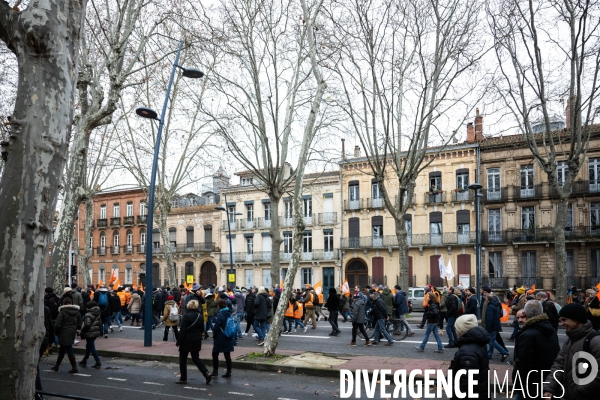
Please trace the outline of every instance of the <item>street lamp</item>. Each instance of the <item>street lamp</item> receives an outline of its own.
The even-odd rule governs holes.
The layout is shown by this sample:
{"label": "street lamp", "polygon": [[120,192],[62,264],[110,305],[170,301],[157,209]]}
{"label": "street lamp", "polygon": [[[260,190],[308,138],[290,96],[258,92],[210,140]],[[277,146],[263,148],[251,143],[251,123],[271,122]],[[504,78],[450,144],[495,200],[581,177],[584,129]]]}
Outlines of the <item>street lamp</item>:
{"label": "street lamp", "polygon": [[[162,131],[164,124],[169,97],[176,69],[179,68],[183,70],[182,76],[190,78],[201,78],[205,74],[201,71],[196,69],[186,69],[178,65],[180,55],[183,45],[183,40],[180,41],[174,64],[171,73],[163,105],[162,113],[159,120],[158,115],[152,108],[142,107],[136,109],[136,114],[141,117],[160,121],[155,145],[149,190],[147,224],[149,231],[152,232],[153,226],[154,202],[156,174]],[[146,245],[146,286],[144,314],[144,346],[152,346],[152,328],[153,322],[152,303],[151,299],[147,296],[148,292],[152,297],[152,256],[153,250],[152,246]]]}
{"label": "street lamp", "polygon": [[[221,206],[218,206],[214,208],[219,211],[224,211],[227,213],[226,216],[228,226],[229,240],[228,238],[229,244],[229,250],[230,268],[228,272],[228,276],[234,273],[233,264],[232,242],[230,220],[229,215],[227,212],[227,201],[225,193],[224,195],[225,207]],[[244,215],[241,213],[236,213],[232,215]],[[229,282],[229,279],[227,279],[227,282]]]}
{"label": "street lamp", "polygon": [[479,319],[481,315],[481,295],[480,291],[481,283],[481,242],[480,237],[481,227],[480,214],[479,210],[480,206],[480,197],[483,197],[479,192],[483,186],[479,183],[474,183],[468,186],[468,188],[474,191],[476,200],[475,204],[476,220],[476,244],[475,248],[476,254],[476,279],[475,286],[477,302],[476,317]]}

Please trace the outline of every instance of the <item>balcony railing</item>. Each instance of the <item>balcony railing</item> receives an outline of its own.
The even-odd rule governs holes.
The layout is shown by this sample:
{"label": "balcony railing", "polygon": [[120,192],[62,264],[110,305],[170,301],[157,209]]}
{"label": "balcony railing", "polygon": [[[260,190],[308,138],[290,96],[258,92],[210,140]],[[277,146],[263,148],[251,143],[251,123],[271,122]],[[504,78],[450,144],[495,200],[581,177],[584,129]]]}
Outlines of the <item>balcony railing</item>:
{"label": "balcony railing", "polygon": [[265,229],[265,228],[267,229],[271,228],[271,224],[272,220],[271,219],[259,218],[257,220],[257,224],[258,228]]}
{"label": "balcony railing", "polygon": [[543,190],[541,184],[536,185],[524,186],[518,186],[514,187],[513,192],[513,196],[515,200],[525,200],[538,199],[542,197]]}
{"label": "balcony railing", "polygon": [[474,200],[473,191],[469,190],[465,190],[463,191],[453,191],[452,194],[452,201],[455,202],[466,202]]}
{"label": "balcony railing", "polygon": [[137,218],[137,224],[142,225],[148,224],[147,223],[147,215],[138,215]]}
{"label": "balcony railing", "polygon": [[429,192],[424,194],[424,204],[437,204],[446,202],[446,192],[436,193],[431,193]]}
{"label": "balcony railing", "polygon": [[536,277],[517,277],[517,287],[523,286],[529,288],[533,285],[535,285],[537,289],[538,288],[543,288],[543,277],[539,277],[535,276]]}
{"label": "balcony railing", "polygon": [[233,231],[234,230],[238,229],[239,223],[240,220],[233,220],[229,222],[227,221],[229,220],[225,220],[223,221],[222,222],[222,227],[223,231],[228,232],[229,228]]}
{"label": "balcony railing", "polygon": [[124,245],[123,248],[123,253],[126,254],[133,254],[134,245]]}
{"label": "balcony railing", "polygon": [[[252,219],[242,218],[237,221],[238,223],[238,229],[247,229],[251,230],[257,228],[257,223],[256,219]],[[232,223],[232,230],[234,229]]]}
{"label": "balcony railing", "polygon": [[481,239],[482,243],[505,243],[506,241],[506,231],[483,231],[481,232],[482,234]]}
{"label": "balcony railing", "polygon": [[294,217],[289,217],[279,216],[279,223],[280,227],[290,227],[294,226]]}
{"label": "balcony railing", "polygon": [[134,224],[134,217],[132,216],[127,216],[123,218],[123,225],[128,226],[130,226]]}
{"label": "balcony railing", "polygon": [[185,253],[208,252],[213,252],[215,249],[215,242],[204,242],[200,243],[195,243],[177,244],[174,252],[181,253]]}
{"label": "balcony railing", "polygon": [[[405,196],[404,202],[409,205],[415,205],[416,203],[416,195],[414,192],[413,195],[409,198]],[[398,195],[396,195],[395,198],[395,205],[398,204]]]}
{"label": "balcony railing", "polygon": [[107,248],[105,247],[98,247],[97,250],[97,254],[100,256],[105,256],[107,252]]}
{"label": "balcony railing", "polygon": [[489,285],[492,289],[504,289],[508,288],[508,278],[506,277],[489,277],[485,276],[481,278],[482,285],[483,284]]}
{"label": "balcony railing", "polygon": [[146,251],[146,245],[137,245],[137,253],[140,254],[144,254]]}
{"label": "balcony railing", "polygon": [[337,224],[337,213],[335,212],[328,212],[326,213],[319,213],[318,216],[318,221],[319,225]]}
{"label": "balcony railing", "polygon": [[507,187],[491,189],[484,189],[481,191],[483,195],[482,200],[485,203],[506,201],[508,197],[507,194]]}
{"label": "balcony railing", "polygon": [[[599,282],[600,284],[600,276],[595,276],[591,277],[586,277],[585,282],[586,280],[586,284],[585,287],[595,287]],[[580,288],[579,285],[578,288]]]}
{"label": "balcony railing", "polygon": [[[260,251],[251,253],[243,252],[237,252],[233,253],[233,263],[257,263],[264,262],[269,263],[272,259],[272,251]],[[310,252],[302,252],[300,259],[302,261],[324,261],[337,259],[338,255],[337,249],[333,249],[330,251],[325,251],[321,249],[316,249]],[[220,253],[220,263],[230,263],[230,258],[229,253]],[[282,261],[289,261],[292,257],[292,253],[282,253],[279,254]]]}
{"label": "balcony railing", "polygon": [[[446,232],[441,234],[407,234],[407,241],[409,246],[432,246],[453,245],[468,244],[475,243],[475,232],[462,233],[454,232]],[[377,248],[398,247],[397,235],[390,236],[376,237],[341,238],[341,248]]]}
{"label": "balcony railing", "polygon": [[524,229],[516,230],[509,230],[506,232],[507,236],[507,240],[511,242],[548,242],[553,241],[553,236],[552,227],[545,227],[541,228]]}
{"label": "balcony railing", "polygon": [[343,207],[343,211],[348,211],[359,210],[364,208],[364,199],[358,199],[354,200],[344,200]]}
{"label": "balcony railing", "polygon": [[381,198],[367,198],[367,209],[381,209],[385,207],[384,199],[380,197]]}
{"label": "balcony railing", "polygon": [[97,219],[96,221],[96,225],[98,228],[107,227],[107,219]]}
{"label": "balcony railing", "polygon": [[120,254],[120,248],[117,244],[117,246],[112,246],[111,254],[116,255]]}
{"label": "balcony railing", "polygon": [[121,224],[121,218],[119,217],[114,217],[110,219],[110,225],[113,226],[120,226]]}

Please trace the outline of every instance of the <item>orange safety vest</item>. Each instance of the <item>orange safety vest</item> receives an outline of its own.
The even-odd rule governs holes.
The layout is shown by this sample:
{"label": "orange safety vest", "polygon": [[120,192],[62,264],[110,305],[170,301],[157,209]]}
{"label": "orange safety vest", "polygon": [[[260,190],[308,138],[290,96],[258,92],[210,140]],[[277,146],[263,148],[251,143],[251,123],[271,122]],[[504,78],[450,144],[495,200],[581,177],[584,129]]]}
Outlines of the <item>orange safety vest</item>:
{"label": "orange safety vest", "polygon": [[304,304],[306,305],[304,306],[313,306],[314,295],[313,293],[309,293],[308,296],[310,296],[310,298],[309,300],[305,300]]}
{"label": "orange safety vest", "polygon": [[293,304],[288,302],[288,308],[287,308],[284,316],[287,317],[294,317],[294,315]]}
{"label": "orange safety vest", "polygon": [[297,302],[297,308],[293,313],[294,318],[297,319],[301,319],[303,314],[304,305],[301,303]]}
{"label": "orange safety vest", "polygon": [[324,304],[323,301],[324,300],[323,293],[322,293],[318,295],[319,300],[319,304],[322,305]]}
{"label": "orange safety vest", "polygon": [[428,303],[429,299],[428,300],[429,293],[425,293],[424,296],[424,298],[422,304],[423,307],[428,307]]}
{"label": "orange safety vest", "polygon": [[117,294],[120,299],[121,305],[122,307],[126,305],[126,297],[125,292],[118,292]]}
{"label": "orange safety vest", "polygon": [[126,301],[127,306],[130,302],[131,298],[131,292],[125,292],[126,300]]}

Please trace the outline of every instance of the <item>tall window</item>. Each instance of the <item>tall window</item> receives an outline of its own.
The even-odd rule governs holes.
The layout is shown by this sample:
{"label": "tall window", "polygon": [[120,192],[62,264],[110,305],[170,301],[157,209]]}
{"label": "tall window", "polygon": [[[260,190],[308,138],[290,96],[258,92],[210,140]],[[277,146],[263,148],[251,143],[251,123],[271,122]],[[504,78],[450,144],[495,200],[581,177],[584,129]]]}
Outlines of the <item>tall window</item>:
{"label": "tall window", "polygon": [[600,203],[598,202],[592,202],[594,203],[590,203],[590,223],[592,231],[596,231],[600,230]]}
{"label": "tall window", "polygon": [[236,208],[234,204],[233,206],[229,206],[227,207],[228,211],[228,214],[229,222],[235,222],[235,220]]}
{"label": "tall window", "polygon": [[120,207],[118,203],[115,203],[113,206],[113,217],[116,218],[120,217]]}
{"label": "tall window", "polygon": [[186,243],[187,247],[193,247],[194,241],[194,228],[193,226],[190,226],[186,227]]}
{"label": "tall window", "polygon": [[493,242],[502,242],[502,230],[501,213],[501,209],[490,209],[488,212],[488,241]]}
{"label": "tall window", "polygon": [[176,228],[174,227],[170,227],[169,230],[169,241],[173,250],[174,251],[176,247]]}
{"label": "tall window", "polygon": [[359,185],[357,184],[351,184],[353,185],[349,185],[349,199],[351,202],[354,201],[358,201],[359,199]]}
{"label": "tall window", "polygon": [[113,245],[116,247],[120,246],[119,245],[119,233],[118,231],[114,231],[113,234]]}
{"label": "tall window", "polygon": [[284,243],[284,253],[286,254],[290,254],[293,252],[292,239],[292,232],[284,232],[283,245]]}
{"label": "tall window", "polygon": [[272,219],[271,216],[271,203],[263,203],[264,209],[264,219],[269,221]]}
{"label": "tall window", "polygon": [[147,204],[144,202],[140,202],[140,215],[142,216],[146,216],[147,214]]}
{"label": "tall window", "polygon": [[535,227],[535,209],[534,205],[529,207],[522,207],[521,218],[521,229],[526,230],[533,230]]}
{"label": "tall window", "polygon": [[487,200],[498,200],[501,198],[500,179],[500,168],[488,168],[487,171]]}
{"label": "tall window", "polygon": [[383,246],[383,217],[381,216],[375,216],[373,217],[372,218],[372,236],[373,246],[375,247],[379,247]]}
{"label": "tall window", "polygon": [[303,198],[303,215],[304,219],[312,217],[312,197],[307,196]]}
{"label": "tall window", "polygon": [[93,247],[93,235],[90,235],[89,248],[92,249]]}
{"label": "tall window", "polygon": [[127,248],[128,252],[132,252],[133,250],[133,234],[132,230],[127,230],[126,235],[127,244]]}
{"label": "tall window", "polygon": [[132,202],[128,202],[126,208],[127,217],[129,217],[133,216],[133,204]]}
{"label": "tall window", "polygon": [[488,276],[491,278],[498,277],[502,277],[502,252],[490,252],[488,255]]}
{"label": "tall window", "polygon": [[521,197],[532,197],[535,195],[534,184],[533,165],[525,165],[521,166],[520,173],[520,193]]}
{"label": "tall window", "polygon": [[98,275],[99,281],[106,282],[105,275],[105,270],[104,268],[100,268],[98,271],[99,273]]}
{"label": "tall window", "polygon": [[305,285],[312,285],[312,268],[302,268],[301,271],[301,275],[302,279],[301,280],[301,284],[304,288]]}
{"label": "tall window", "polygon": [[141,246],[145,246],[147,241],[147,234],[145,229],[141,229],[140,232],[140,244]]}
{"label": "tall window", "polygon": [[596,192],[600,191],[600,158],[590,158],[588,161],[588,168],[589,188],[590,192]]}
{"label": "tall window", "polygon": [[457,235],[458,243],[464,244],[469,243],[470,239],[470,211],[466,210],[460,210],[456,212],[457,224]]}
{"label": "tall window", "polygon": [[573,277],[575,276],[574,257],[574,251],[572,250],[567,250],[566,253],[566,259],[567,257],[566,264],[566,271],[567,277]]}
{"label": "tall window", "polygon": [[100,210],[100,219],[106,219],[106,205],[101,205]]}
{"label": "tall window", "polygon": [[101,252],[104,253],[106,246],[106,234],[104,231],[100,233],[100,244]]}
{"label": "tall window", "polygon": [[380,189],[378,182],[373,182],[372,185],[372,200],[379,199],[382,197]]}
{"label": "tall window", "polygon": [[253,254],[253,237],[246,237],[246,253],[249,254]]}
{"label": "tall window", "polygon": [[312,231],[304,231],[303,236],[303,253],[312,253]]}
{"label": "tall window", "polygon": [[563,186],[566,179],[568,168],[566,161],[558,161],[557,164],[556,168],[557,174],[557,182],[560,187],[562,187]]}
{"label": "tall window", "polygon": [[245,280],[244,278],[245,286],[249,288],[253,286],[254,269],[247,269],[245,271],[244,269]]}
{"label": "tall window", "polygon": [[526,251],[521,253],[521,257],[522,277],[537,277],[536,268],[536,251]]}
{"label": "tall window", "polygon": [[246,217],[247,221],[252,221],[254,218],[254,213],[253,204],[247,204],[246,207]]}
{"label": "tall window", "polygon": [[284,218],[287,219],[291,219],[293,215],[293,211],[292,204],[291,200],[287,200],[285,201],[284,202]]}
{"label": "tall window", "polygon": [[442,181],[441,176],[431,176],[429,180],[429,186],[431,190],[441,190],[442,188]]}
{"label": "tall window", "polygon": [[567,212],[565,228],[565,234],[572,234],[573,228],[573,204],[569,203],[567,208]]}
{"label": "tall window", "polygon": [[590,276],[594,278],[600,276],[600,249],[592,249],[591,252]]}
{"label": "tall window", "polygon": [[125,275],[125,284],[129,285],[132,284],[132,268],[129,266],[130,267],[126,268]]}
{"label": "tall window", "polygon": [[325,229],[323,230],[324,240],[324,252],[326,253],[333,252],[333,229]]}
{"label": "tall window", "polygon": [[467,173],[457,173],[456,177],[457,179],[457,189],[461,189],[468,190],[469,180],[469,174]]}
{"label": "tall window", "polygon": [[438,245],[442,244],[442,212],[432,212],[430,215],[430,241],[432,245]]}
{"label": "tall window", "polygon": [[405,214],[405,220],[404,218],[406,232],[407,234],[407,242],[410,247],[412,244],[412,215],[410,214]]}

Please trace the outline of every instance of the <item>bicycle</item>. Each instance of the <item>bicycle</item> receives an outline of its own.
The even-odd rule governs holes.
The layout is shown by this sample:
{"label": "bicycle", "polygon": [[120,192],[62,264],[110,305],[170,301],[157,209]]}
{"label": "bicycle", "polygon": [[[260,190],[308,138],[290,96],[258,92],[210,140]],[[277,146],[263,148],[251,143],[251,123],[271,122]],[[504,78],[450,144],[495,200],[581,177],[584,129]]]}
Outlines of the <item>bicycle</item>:
{"label": "bicycle", "polygon": [[[399,340],[404,340],[408,336],[409,328],[408,323],[404,320],[397,318],[390,317],[390,318],[386,320],[385,328],[391,336],[400,336],[396,338]],[[366,316],[364,327],[367,334],[368,338],[365,338],[359,330],[356,334],[363,339],[372,339],[374,335],[375,326],[371,320],[369,311]]]}

